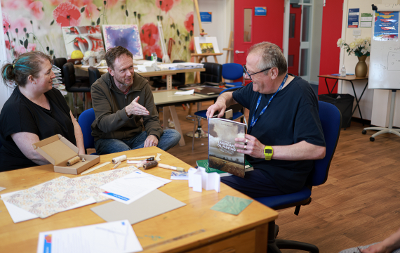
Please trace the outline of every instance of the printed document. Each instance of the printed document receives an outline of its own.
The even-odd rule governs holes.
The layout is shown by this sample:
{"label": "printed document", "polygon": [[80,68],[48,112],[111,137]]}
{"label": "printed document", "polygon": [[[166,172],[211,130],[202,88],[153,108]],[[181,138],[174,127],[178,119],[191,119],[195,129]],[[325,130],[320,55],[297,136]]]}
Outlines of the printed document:
{"label": "printed document", "polygon": [[66,253],[70,252],[79,253],[91,253],[126,252],[138,252],[143,250],[128,220],[121,220],[123,221],[118,221],[73,228],[57,230],[39,233],[37,253]]}

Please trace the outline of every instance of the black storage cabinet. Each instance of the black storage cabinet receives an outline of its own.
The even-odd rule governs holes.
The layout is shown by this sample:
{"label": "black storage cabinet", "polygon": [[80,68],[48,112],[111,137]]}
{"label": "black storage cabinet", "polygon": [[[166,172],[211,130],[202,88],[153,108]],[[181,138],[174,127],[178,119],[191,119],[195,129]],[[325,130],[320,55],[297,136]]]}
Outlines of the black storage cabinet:
{"label": "black storage cabinet", "polygon": [[338,108],[342,115],[342,120],[341,127],[344,128],[350,127],[351,122],[352,112],[354,100],[354,96],[353,96],[349,94],[322,94],[318,96],[320,101],[322,101],[330,103],[334,105]]}

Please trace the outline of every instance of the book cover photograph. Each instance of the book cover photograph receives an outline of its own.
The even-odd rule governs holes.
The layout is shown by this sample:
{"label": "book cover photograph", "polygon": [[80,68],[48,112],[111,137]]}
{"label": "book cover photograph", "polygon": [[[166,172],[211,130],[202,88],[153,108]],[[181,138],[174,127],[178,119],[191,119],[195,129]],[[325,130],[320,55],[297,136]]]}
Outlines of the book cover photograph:
{"label": "book cover photograph", "polygon": [[219,118],[210,118],[208,123],[209,123],[208,129],[209,133],[209,152],[208,159],[209,167],[230,173],[240,177],[244,177],[245,171],[245,158],[244,154],[237,152],[235,145],[235,138],[245,138],[246,125],[242,123],[230,120]]}

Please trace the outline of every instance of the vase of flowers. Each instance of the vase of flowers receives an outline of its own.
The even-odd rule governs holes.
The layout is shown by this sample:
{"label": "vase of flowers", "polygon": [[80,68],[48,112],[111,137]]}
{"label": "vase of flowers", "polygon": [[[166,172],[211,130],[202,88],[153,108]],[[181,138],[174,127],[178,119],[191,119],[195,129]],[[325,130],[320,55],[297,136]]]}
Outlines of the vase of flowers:
{"label": "vase of flowers", "polygon": [[358,63],[356,64],[355,73],[356,77],[365,77],[368,71],[368,68],[366,63],[365,62],[366,58],[370,55],[371,42],[371,38],[367,37],[369,38],[362,39],[362,38],[357,39],[348,45],[344,40],[340,38],[337,42],[337,46],[340,47],[344,48],[348,54],[349,55],[353,54],[358,57]]}

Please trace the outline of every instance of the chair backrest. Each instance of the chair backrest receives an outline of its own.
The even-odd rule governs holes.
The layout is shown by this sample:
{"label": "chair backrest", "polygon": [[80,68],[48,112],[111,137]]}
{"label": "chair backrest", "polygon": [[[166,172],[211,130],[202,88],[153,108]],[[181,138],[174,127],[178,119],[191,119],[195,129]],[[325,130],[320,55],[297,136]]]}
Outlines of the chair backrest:
{"label": "chair backrest", "polygon": [[312,177],[312,186],[320,185],[326,182],[328,174],[331,161],[337,145],[340,133],[341,121],[341,114],[337,107],[332,104],[323,101],[319,101],[319,115],[324,135],[326,146],[326,154],[324,158],[320,160],[315,160],[315,166],[314,171]]}
{"label": "chair backrest", "polygon": [[69,90],[76,82],[75,70],[73,64],[69,62],[64,64],[62,70],[63,68],[64,76],[64,83],[67,91],[69,91]]}
{"label": "chair backrest", "polygon": [[91,125],[95,119],[95,114],[93,108],[91,108],[86,110],[81,113],[78,119],[78,122],[81,128],[83,136],[85,149],[92,148],[94,148],[94,138],[91,134],[92,132]]}
{"label": "chair backrest", "polygon": [[100,73],[98,69],[94,67],[90,67],[88,68],[89,82],[90,86],[101,77]]}
{"label": "chair backrest", "polygon": [[200,81],[201,83],[208,82],[220,83],[222,80],[222,65],[217,63],[211,63],[205,62],[204,64],[204,68],[206,69],[204,72],[200,72]]}
{"label": "chair backrest", "polygon": [[224,63],[222,69],[222,76],[223,78],[228,80],[232,80],[232,81],[243,77],[243,66],[237,63]]}
{"label": "chair backrest", "polygon": [[[186,74],[184,73],[179,73],[177,74],[172,76],[172,79],[181,83],[180,87],[181,86],[184,86],[186,81]],[[179,63],[184,62],[186,61],[180,60],[173,60],[173,63]]]}

